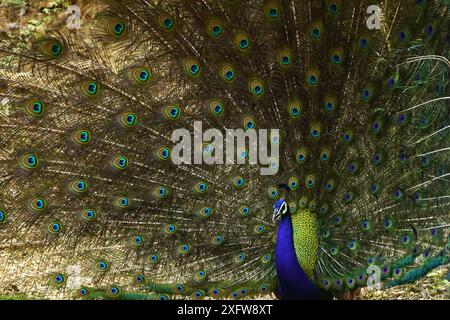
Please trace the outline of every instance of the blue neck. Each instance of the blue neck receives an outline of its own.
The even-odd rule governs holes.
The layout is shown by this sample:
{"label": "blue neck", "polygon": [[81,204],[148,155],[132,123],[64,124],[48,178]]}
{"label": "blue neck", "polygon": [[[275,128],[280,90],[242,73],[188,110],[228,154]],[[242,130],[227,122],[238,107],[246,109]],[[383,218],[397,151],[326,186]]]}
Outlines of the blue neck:
{"label": "blue neck", "polygon": [[294,246],[292,221],[290,215],[286,214],[280,221],[277,236],[277,241],[275,251],[275,259],[279,285],[279,292],[282,299],[295,300],[302,299],[311,300],[324,299],[324,294],[311,281],[301,268],[296,255]]}

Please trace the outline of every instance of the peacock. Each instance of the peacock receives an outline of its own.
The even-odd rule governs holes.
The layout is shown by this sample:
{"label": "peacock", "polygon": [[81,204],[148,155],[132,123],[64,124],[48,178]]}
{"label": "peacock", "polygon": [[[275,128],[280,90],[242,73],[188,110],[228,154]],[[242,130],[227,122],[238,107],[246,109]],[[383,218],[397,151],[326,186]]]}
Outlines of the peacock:
{"label": "peacock", "polygon": [[[67,299],[250,299],[269,295],[282,299],[333,299],[366,287],[384,289],[418,281],[433,269],[449,264],[450,234],[450,113],[449,92],[450,6],[446,0],[403,0],[391,1],[357,0],[97,0],[81,8],[93,16],[82,20],[79,28],[63,28],[24,40],[12,35],[0,35],[0,295],[12,298]],[[219,140],[231,129],[243,133],[245,142],[258,133],[261,151],[278,150],[278,155],[264,160],[249,143],[235,148]],[[232,150],[233,162],[223,161],[225,150]],[[174,132],[184,132],[183,139],[173,139]],[[193,148],[179,148],[181,140]],[[212,129],[216,136],[205,134]]]}

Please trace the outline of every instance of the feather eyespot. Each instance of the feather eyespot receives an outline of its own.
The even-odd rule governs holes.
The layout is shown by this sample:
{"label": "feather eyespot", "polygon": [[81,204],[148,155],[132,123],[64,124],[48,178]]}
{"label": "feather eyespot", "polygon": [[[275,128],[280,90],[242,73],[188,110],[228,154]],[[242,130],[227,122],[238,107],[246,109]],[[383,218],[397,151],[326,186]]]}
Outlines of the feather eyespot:
{"label": "feather eyespot", "polygon": [[97,95],[98,95],[100,88],[99,89],[99,84],[95,81],[84,81],[81,87],[83,94],[87,97],[93,97]]}
{"label": "feather eyespot", "polygon": [[276,0],[270,0],[268,1],[267,1],[264,7],[264,14],[268,20],[269,19],[271,21],[275,21],[280,17],[281,13],[281,8],[280,3]]}
{"label": "feather eyespot", "polygon": [[179,119],[182,113],[181,107],[179,105],[173,104],[174,105],[169,105],[164,108],[163,113],[165,118],[172,121],[175,121]]}
{"label": "feather eyespot", "polygon": [[190,77],[193,78],[197,78],[201,73],[202,69],[200,63],[195,59],[188,59],[186,60],[185,60],[183,65],[185,73]]}
{"label": "feather eyespot", "polygon": [[31,116],[35,117],[39,117],[43,115],[46,109],[46,105],[44,101],[42,100],[37,99],[33,99],[33,100],[28,101],[25,106],[25,109],[27,113]]}
{"label": "feather eyespot", "polygon": [[81,212],[81,216],[82,220],[87,221],[85,222],[90,222],[96,219],[97,215],[96,211],[92,209],[86,209]]}
{"label": "feather eyespot", "polygon": [[30,153],[23,155],[20,159],[20,163],[19,163],[22,168],[29,170],[34,170],[38,168],[40,164],[40,160],[38,156],[36,154],[32,153]]}
{"label": "feather eyespot", "polygon": [[7,220],[8,216],[6,212],[2,210],[0,210],[0,224],[4,223]]}
{"label": "feather eyespot", "polygon": [[175,23],[174,18],[169,15],[165,13],[163,13],[158,16],[158,23],[160,27],[164,30],[168,32],[173,31],[175,27]]}
{"label": "feather eyespot", "polygon": [[221,67],[220,72],[220,76],[223,81],[227,83],[232,83],[235,81],[236,77],[236,73],[235,69],[232,65],[228,64],[225,64]]}

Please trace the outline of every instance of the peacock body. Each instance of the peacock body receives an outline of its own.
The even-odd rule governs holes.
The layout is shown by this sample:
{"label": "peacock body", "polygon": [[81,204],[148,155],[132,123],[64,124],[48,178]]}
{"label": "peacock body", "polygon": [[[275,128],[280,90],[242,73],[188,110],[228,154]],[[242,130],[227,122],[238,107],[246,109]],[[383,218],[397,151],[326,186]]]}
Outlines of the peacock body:
{"label": "peacock body", "polygon": [[[292,1],[192,1],[102,0],[90,6],[96,17],[83,21],[80,30],[64,30],[36,38],[26,44],[6,35],[0,40],[1,135],[0,170],[0,294],[10,296],[18,294],[41,298],[140,299],[195,298],[242,298],[273,293],[284,299],[325,299],[369,285],[386,288],[416,281],[433,269],[449,263],[450,190],[449,169],[450,126],[448,72],[450,12],[448,2],[436,0],[382,1],[373,12],[381,20],[380,28],[369,28],[367,10],[375,1],[304,0]],[[172,138],[175,129],[188,129],[189,138],[201,134],[200,156],[219,156],[224,144],[202,135],[209,128],[224,133],[228,129],[243,129],[249,136],[258,129],[278,129],[280,134],[270,134],[266,141],[279,149],[279,159],[269,159],[274,174],[262,175],[260,166],[249,161],[251,148],[235,150],[240,164],[221,163],[211,164],[194,161],[174,164],[176,143]],[[202,132],[193,132],[195,121],[202,121]]]}

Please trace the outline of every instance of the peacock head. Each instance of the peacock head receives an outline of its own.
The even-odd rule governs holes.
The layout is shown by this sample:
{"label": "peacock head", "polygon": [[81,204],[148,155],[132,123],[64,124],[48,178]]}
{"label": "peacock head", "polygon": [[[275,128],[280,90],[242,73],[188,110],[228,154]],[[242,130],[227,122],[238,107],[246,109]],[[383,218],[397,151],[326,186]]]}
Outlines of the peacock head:
{"label": "peacock head", "polygon": [[274,222],[280,219],[283,215],[287,214],[288,210],[288,206],[284,198],[280,198],[282,199],[277,200],[273,206],[273,220]]}

